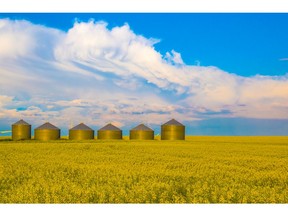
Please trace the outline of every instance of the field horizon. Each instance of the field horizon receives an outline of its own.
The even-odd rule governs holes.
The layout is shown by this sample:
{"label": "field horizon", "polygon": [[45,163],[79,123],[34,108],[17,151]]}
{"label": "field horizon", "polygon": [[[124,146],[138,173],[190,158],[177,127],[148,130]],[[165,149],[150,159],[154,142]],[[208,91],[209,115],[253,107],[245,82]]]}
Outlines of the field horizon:
{"label": "field horizon", "polygon": [[[202,138],[209,137],[216,137],[214,138],[221,137],[244,137],[242,138],[249,137],[254,137],[252,138],[261,137],[265,138],[270,137],[287,137],[288,139],[288,135],[200,135],[186,134],[185,136],[185,140],[171,140],[174,141],[188,141],[194,138],[199,138],[204,137]],[[22,140],[14,141],[12,140],[12,136],[1,136],[0,134],[0,141],[4,141],[23,142],[29,142],[30,140]],[[69,135],[61,135],[60,139],[56,140],[44,141],[41,142],[45,142],[58,141],[65,140],[74,141],[69,139]],[[154,140],[166,141],[170,141],[168,140],[161,140],[161,136],[160,134],[154,136]],[[122,140],[130,140],[129,137],[129,135],[123,135],[122,138]],[[94,139],[88,140],[79,140],[82,141],[90,141],[97,140],[101,141],[97,138],[97,135],[95,135]],[[34,139],[34,135],[31,135],[31,140],[35,140]],[[107,140],[110,141],[118,141],[116,140]],[[73,140],[76,141],[78,140]]]}

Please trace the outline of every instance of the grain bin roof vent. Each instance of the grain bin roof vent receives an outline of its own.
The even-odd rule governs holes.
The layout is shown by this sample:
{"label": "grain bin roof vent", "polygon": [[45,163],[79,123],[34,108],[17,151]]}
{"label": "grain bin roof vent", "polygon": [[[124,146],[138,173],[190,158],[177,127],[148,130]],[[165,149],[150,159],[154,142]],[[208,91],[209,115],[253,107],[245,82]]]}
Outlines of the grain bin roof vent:
{"label": "grain bin roof vent", "polygon": [[83,123],[80,123],[80,124],[70,129],[71,130],[92,130],[92,129]]}
{"label": "grain bin roof vent", "polygon": [[47,122],[42,125],[34,129],[45,129],[54,130],[58,130],[60,129],[50,123],[48,122]]}
{"label": "grain bin roof vent", "polygon": [[137,126],[130,130],[132,130],[135,131],[133,130],[138,131],[154,131],[152,129],[148,127],[143,124],[141,124]]}
{"label": "grain bin roof vent", "polygon": [[29,124],[22,119],[17,122],[12,125],[31,125]]}
{"label": "grain bin roof vent", "polygon": [[172,125],[183,126],[185,126],[174,119],[171,119],[171,120],[167,122],[164,124],[162,125]]}
{"label": "grain bin roof vent", "polygon": [[119,128],[111,124],[107,124],[107,125],[103,127],[100,129],[98,130],[101,131],[121,131]]}

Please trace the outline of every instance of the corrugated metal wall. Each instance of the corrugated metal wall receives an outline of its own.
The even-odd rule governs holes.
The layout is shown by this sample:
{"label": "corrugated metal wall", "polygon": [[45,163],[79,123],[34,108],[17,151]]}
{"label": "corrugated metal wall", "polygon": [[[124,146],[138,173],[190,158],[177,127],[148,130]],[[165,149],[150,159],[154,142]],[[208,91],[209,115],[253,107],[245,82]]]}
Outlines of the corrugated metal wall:
{"label": "corrugated metal wall", "polygon": [[12,125],[12,139],[15,140],[27,140],[31,139],[31,125]]}

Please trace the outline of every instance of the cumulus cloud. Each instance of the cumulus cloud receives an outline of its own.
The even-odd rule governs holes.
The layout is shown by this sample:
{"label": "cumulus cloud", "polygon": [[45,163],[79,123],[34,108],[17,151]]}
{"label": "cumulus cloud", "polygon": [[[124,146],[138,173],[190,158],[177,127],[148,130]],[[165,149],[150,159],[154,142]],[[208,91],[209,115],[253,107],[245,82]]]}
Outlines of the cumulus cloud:
{"label": "cumulus cloud", "polygon": [[76,123],[83,122],[88,124],[101,126],[105,123],[115,122],[119,125],[128,125],[137,122],[145,122],[149,124],[159,124],[173,117],[183,121],[189,121],[214,117],[241,117],[264,118],[288,118],[288,75],[275,77],[267,76],[244,77],[226,72],[216,67],[196,66],[185,64],[181,57],[181,53],[172,50],[164,55],[154,49],[154,45],[161,41],[135,34],[127,24],[109,29],[107,23],[91,21],[87,22],[76,22],[73,27],[66,32],[56,29],[34,24],[24,20],[17,20],[1,19],[0,24],[0,107],[1,113],[0,118],[5,119],[27,118],[32,122],[39,124],[44,121],[52,121],[61,126],[67,126],[72,121]]}

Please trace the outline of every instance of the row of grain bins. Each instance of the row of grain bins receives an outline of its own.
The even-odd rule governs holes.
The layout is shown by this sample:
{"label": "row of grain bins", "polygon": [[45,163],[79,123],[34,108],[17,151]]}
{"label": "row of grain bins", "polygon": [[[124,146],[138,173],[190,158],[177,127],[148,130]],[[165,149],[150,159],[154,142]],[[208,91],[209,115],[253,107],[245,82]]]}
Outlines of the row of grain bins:
{"label": "row of grain bins", "polygon": [[[185,126],[174,119],[172,119],[161,126],[161,140],[185,140]],[[60,139],[60,129],[48,122],[34,129],[34,139],[37,140],[43,140],[43,141]],[[12,140],[24,140],[31,139],[31,125],[24,121],[24,119],[12,124]],[[85,140],[94,139],[94,130],[82,123],[74,127],[69,130],[69,139],[74,140]],[[101,140],[122,139],[122,130],[112,124],[108,124],[97,131],[97,138]],[[144,125],[145,124],[141,124],[136,127],[130,130],[130,136],[129,136],[131,140],[154,140],[154,131],[150,128]]]}

